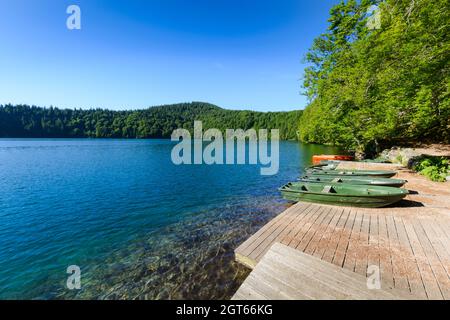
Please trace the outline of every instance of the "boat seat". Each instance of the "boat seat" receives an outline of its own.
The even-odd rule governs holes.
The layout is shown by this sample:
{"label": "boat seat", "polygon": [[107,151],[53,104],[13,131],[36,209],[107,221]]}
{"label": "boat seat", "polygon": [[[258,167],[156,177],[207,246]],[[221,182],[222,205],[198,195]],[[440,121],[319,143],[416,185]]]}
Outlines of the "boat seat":
{"label": "boat seat", "polygon": [[332,187],[334,186],[328,185],[326,187],[325,185],[322,191],[322,193],[336,193],[336,190]]}
{"label": "boat seat", "polygon": [[[308,190],[305,185],[301,185],[299,189],[303,191],[308,191]],[[288,190],[289,189],[292,187],[292,183],[289,183],[287,186]]]}

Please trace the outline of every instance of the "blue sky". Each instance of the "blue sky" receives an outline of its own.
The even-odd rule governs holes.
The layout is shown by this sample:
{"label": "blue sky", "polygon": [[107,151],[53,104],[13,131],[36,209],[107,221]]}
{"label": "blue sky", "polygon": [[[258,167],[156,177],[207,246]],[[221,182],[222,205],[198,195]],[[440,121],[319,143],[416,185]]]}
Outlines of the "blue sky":
{"label": "blue sky", "polygon": [[[0,104],[17,103],[74,108],[138,109],[155,105],[194,101],[205,101],[230,109],[248,109],[262,111],[272,111],[302,109],[307,105],[306,98],[300,94],[303,69],[302,59],[316,36],[326,30],[329,9],[338,0],[154,0],[120,0],[115,1],[99,0],[0,0],[0,98]],[[80,5],[82,30],[68,30],[66,26],[66,8],[72,4]]]}

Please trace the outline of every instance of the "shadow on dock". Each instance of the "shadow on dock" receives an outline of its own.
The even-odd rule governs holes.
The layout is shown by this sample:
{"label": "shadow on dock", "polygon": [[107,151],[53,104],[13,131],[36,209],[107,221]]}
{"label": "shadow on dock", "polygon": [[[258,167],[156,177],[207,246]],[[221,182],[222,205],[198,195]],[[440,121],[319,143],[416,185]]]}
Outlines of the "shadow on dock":
{"label": "shadow on dock", "polygon": [[397,208],[414,207],[424,207],[424,204],[420,202],[416,201],[403,199],[403,200],[385,207],[383,208]]}

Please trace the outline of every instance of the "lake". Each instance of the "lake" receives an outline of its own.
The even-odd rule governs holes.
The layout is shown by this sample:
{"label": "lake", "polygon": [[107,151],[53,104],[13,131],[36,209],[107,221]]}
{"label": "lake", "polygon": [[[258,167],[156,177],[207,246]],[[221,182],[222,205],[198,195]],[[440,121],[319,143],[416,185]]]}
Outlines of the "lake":
{"label": "lake", "polygon": [[[175,143],[167,140],[28,139],[0,139],[0,299],[229,299],[248,274],[248,270],[234,262],[233,250],[268,221],[287,207],[276,188],[297,178],[304,166],[309,165],[312,154],[331,153],[337,151],[330,147],[289,142],[280,142],[280,167],[278,175],[262,176],[258,165],[174,165],[171,161],[171,151]],[[81,290],[69,290],[66,285],[67,269],[71,264],[81,268]]]}

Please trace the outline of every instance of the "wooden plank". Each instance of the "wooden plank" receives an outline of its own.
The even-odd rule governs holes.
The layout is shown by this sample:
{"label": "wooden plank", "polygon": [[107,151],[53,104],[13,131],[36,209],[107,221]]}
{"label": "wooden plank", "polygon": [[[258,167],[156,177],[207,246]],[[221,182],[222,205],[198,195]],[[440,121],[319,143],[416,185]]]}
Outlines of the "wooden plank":
{"label": "wooden plank", "polygon": [[443,230],[443,228],[435,218],[434,221],[431,223],[430,224],[436,234],[436,237],[445,249],[445,252],[446,250],[448,256],[450,256],[450,237],[448,237],[446,233]]}
{"label": "wooden plank", "polygon": [[332,261],[335,264],[341,267],[343,267],[344,262],[346,253],[347,253],[348,245],[356,214],[356,210],[352,209],[350,209],[349,215],[344,226],[341,233],[340,232],[340,236],[336,251]]}
{"label": "wooden plank", "polygon": [[232,299],[358,299],[414,299],[415,297],[405,292],[394,289],[384,290],[368,290],[365,277],[314,257],[279,243],[275,243],[252,272]]}
{"label": "wooden plank", "polygon": [[450,255],[448,249],[450,249],[450,243],[448,248],[446,249],[443,235],[436,232],[436,227],[434,221],[430,219],[419,219],[419,223],[421,224],[428,236],[430,240],[431,244],[439,258],[439,259],[447,274],[447,277],[450,277]]}
{"label": "wooden plank", "polygon": [[308,205],[302,206],[297,207],[298,213],[296,219],[289,221],[291,222],[287,224],[282,228],[278,228],[271,233],[267,237],[260,246],[255,249],[250,256],[253,257],[258,262],[276,240],[278,241],[288,234],[293,226],[295,221],[300,217],[300,224],[303,219],[304,213],[305,208],[311,207],[311,210],[315,210],[314,206]]}
{"label": "wooden plank", "polygon": [[334,207],[326,206],[321,215],[316,219],[314,224],[311,224],[311,226],[304,236],[300,242],[295,248],[299,250],[304,251],[316,233],[318,228],[328,215],[332,214],[333,208]]}
{"label": "wooden plank", "polygon": [[317,214],[317,211],[319,211],[319,207],[315,205],[311,205],[305,212],[298,221],[295,221],[289,231],[285,236],[281,238],[280,242],[286,245],[290,245],[290,244],[297,236],[301,229],[303,224],[307,221],[313,216]]}
{"label": "wooden plank", "polygon": [[260,276],[262,278],[270,282],[273,287],[278,287],[279,290],[284,292],[288,299],[321,299],[325,298],[329,299],[333,298],[333,292],[326,287],[317,285],[317,283],[310,278],[306,277],[301,274],[297,274],[293,277],[292,275],[296,270],[288,265],[272,260],[272,263],[262,263],[257,272]]}
{"label": "wooden plank", "polygon": [[349,244],[346,256],[345,255],[344,266],[345,268],[351,270],[349,271],[354,271],[355,269],[356,260],[357,252],[357,244],[359,237],[359,236],[361,229],[363,215],[359,210],[355,210],[355,219],[354,223],[350,237]]}
{"label": "wooden plank", "polygon": [[450,240],[450,223],[447,215],[444,219],[444,217],[440,216],[441,217],[435,217],[435,219],[437,223],[437,225],[443,234],[445,239]]}
{"label": "wooden plank", "polygon": [[392,262],[392,258],[386,219],[385,215],[379,213],[378,217],[379,239],[379,246],[380,270],[381,280],[383,289],[386,286],[392,288],[394,287],[394,280]]}
{"label": "wooden plank", "polygon": [[297,206],[293,206],[284,211],[283,213],[276,217],[264,226],[236,250],[241,254],[245,256],[249,255],[272,233],[277,229],[281,227],[285,226],[291,222],[298,214],[298,210]]}
{"label": "wooden plank", "polygon": [[252,269],[257,265],[257,261],[254,259],[235,251],[235,260],[245,266],[250,269]]}
{"label": "wooden plank", "polygon": [[358,243],[358,250],[356,251],[355,272],[364,276],[366,276],[367,272],[367,265],[368,247],[369,241],[370,219],[370,213],[363,209],[360,209],[363,214],[361,229],[359,236]]}
{"label": "wooden plank", "polygon": [[310,282],[311,291],[316,291],[315,298],[319,298],[325,294],[327,299],[331,298],[348,298],[356,294],[360,299],[380,298],[385,295],[381,291],[381,296],[378,295],[378,290],[368,290],[366,278],[336,266],[332,264],[305,254],[299,255],[291,251],[289,247],[285,248],[275,247],[270,253],[272,260],[271,264],[273,265],[272,273],[278,270],[282,270],[284,266],[290,269],[282,272],[290,276],[285,278],[288,282],[300,277],[300,285]]}
{"label": "wooden plank", "polygon": [[[268,258],[270,261],[261,265],[256,272],[261,273],[264,269],[267,272],[261,276],[265,277],[271,275],[275,275],[283,282],[275,284],[281,287],[283,291],[291,291],[285,287],[291,286],[295,287],[299,293],[303,295],[303,298],[316,300],[321,299],[344,299],[348,298],[348,294],[344,291],[342,286],[332,285],[336,280],[335,276],[330,282],[328,277],[325,275],[322,279],[318,274],[317,269],[312,270],[311,266],[300,263],[297,259],[292,260],[292,257],[286,257],[286,255],[281,255],[275,252],[270,252]],[[369,296],[363,291],[358,294],[363,298],[368,298]],[[290,292],[297,299],[296,293]],[[301,272],[297,271],[301,268]]]}
{"label": "wooden plank", "polygon": [[371,215],[370,213],[369,232],[369,239],[368,254],[367,259],[368,267],[375,267],[379,269],[380,267],[379,251],[378,244],[379,231],[378,228],[378,216],[376,213],[372,213]]}
{"label": "wooden plank", "polygon": [[327,215],[322,222],[316,229],[316,231],[314,235],[309,243],[304,250],[305,253],[309,254],[313,254],[317,247],[320,241],[323,237],[327,228],[328,228],[332,220],[335,215],[336,208],[331,208],[330,212]]}
{"label": "wooden plank", "polygon": [[[386,221],[389,240],[389,243],[392,260],[394,281],[394,284],[396,288],[407,290],[410,290],[407,274],[407,270],[404,259],[403,255],[403,251],[400,247],[400,242],[398,238],[398,235],[393,216],[386,216]],[[424,289],[419,291],[424,297],[426,297]]]}
{"label": "wooden plank", "polygon": [[[305,235],[310,229],[314,224],[316,220],[318,220],[323,214],[327,207],[325,206],[316,206],[316,210],[314,211],[312,215],[308,216],[302,223],[297,226],[295,236],[291,238],[291,241],[289,242],[289,246],[295,248],[297,247],[300,242],[301,242]],[[284,243],[283,239],[281,242]]]}
{"label": "wooden plank", "polygon": [[[258,254],[262,252],[263,253],[270,247],[274,240],[271,242],[267,241],[271,234],[290,221],[291,217],[293,219],[303,218],[305,211],[307,212],[314,206],[310,204],[300,203],[289,208],[268,223],[235,250],[235,260],[252,269],[255,267],[258,261]],[[255,252],[259,246],[260,250]]]}
{"label": "wooden plank", "polygon": [[439,287],[440,293],[444,299],[450,299],[450,284],[447,273],[445,269],[442,265],[440,260],[438,256],[430,242],[428,237],[418,220],[412,220],[411,223],[424,254],[428,260],[428,262]]}
{"label": "wooden plank", "polygon": [[[438,285],[426,258],[418,241],[414,231],[409,223],[405,224],[403,219],[396,217],[394,219],[402,248],[405,250],[408,279],[410,286],[411,292],[414,293],[421,290],[423,286],[427,295],[428,299],[443,299]],[[419,269],[420,276],[416,273]]]}
{"label": "wooden plank", "polygon": [[327,248],[328,244],[331,240],[333,236],[334,231],[338,222],[344,211],[344,208],[336,208],[336,210],[333,216],[331,221],[324,232],[316,248],[313,253],[314,257],[322,258]]}
{"label": "wooden plank", "polygon": [[253,290],[262,296],[267,297],[271,300],[285,300],[289,299],[289,296],[281,290],[282,286],[276,280],[272,283],[273,279],[268,279],[256,272],[252,272],[252,274],[248,277],[244,283]]}
{"label": "wooden plank", "polygon": [[337,247],[339,243],[342,232],[342,231],[349,216],[350,210],[349,208],[344,208],[344,211],[339,220],[337,224],[331,239],[330,240],[327,245],[327,248],[322,258],[325,261],[332,263]]}
{"label": "wooden plank", "polygon": [[247,282],[243,284],[242,284],[238,291],[235,294],[232,298],[232,300],[267,300],[270,298],[266,296],[252,288]]}

